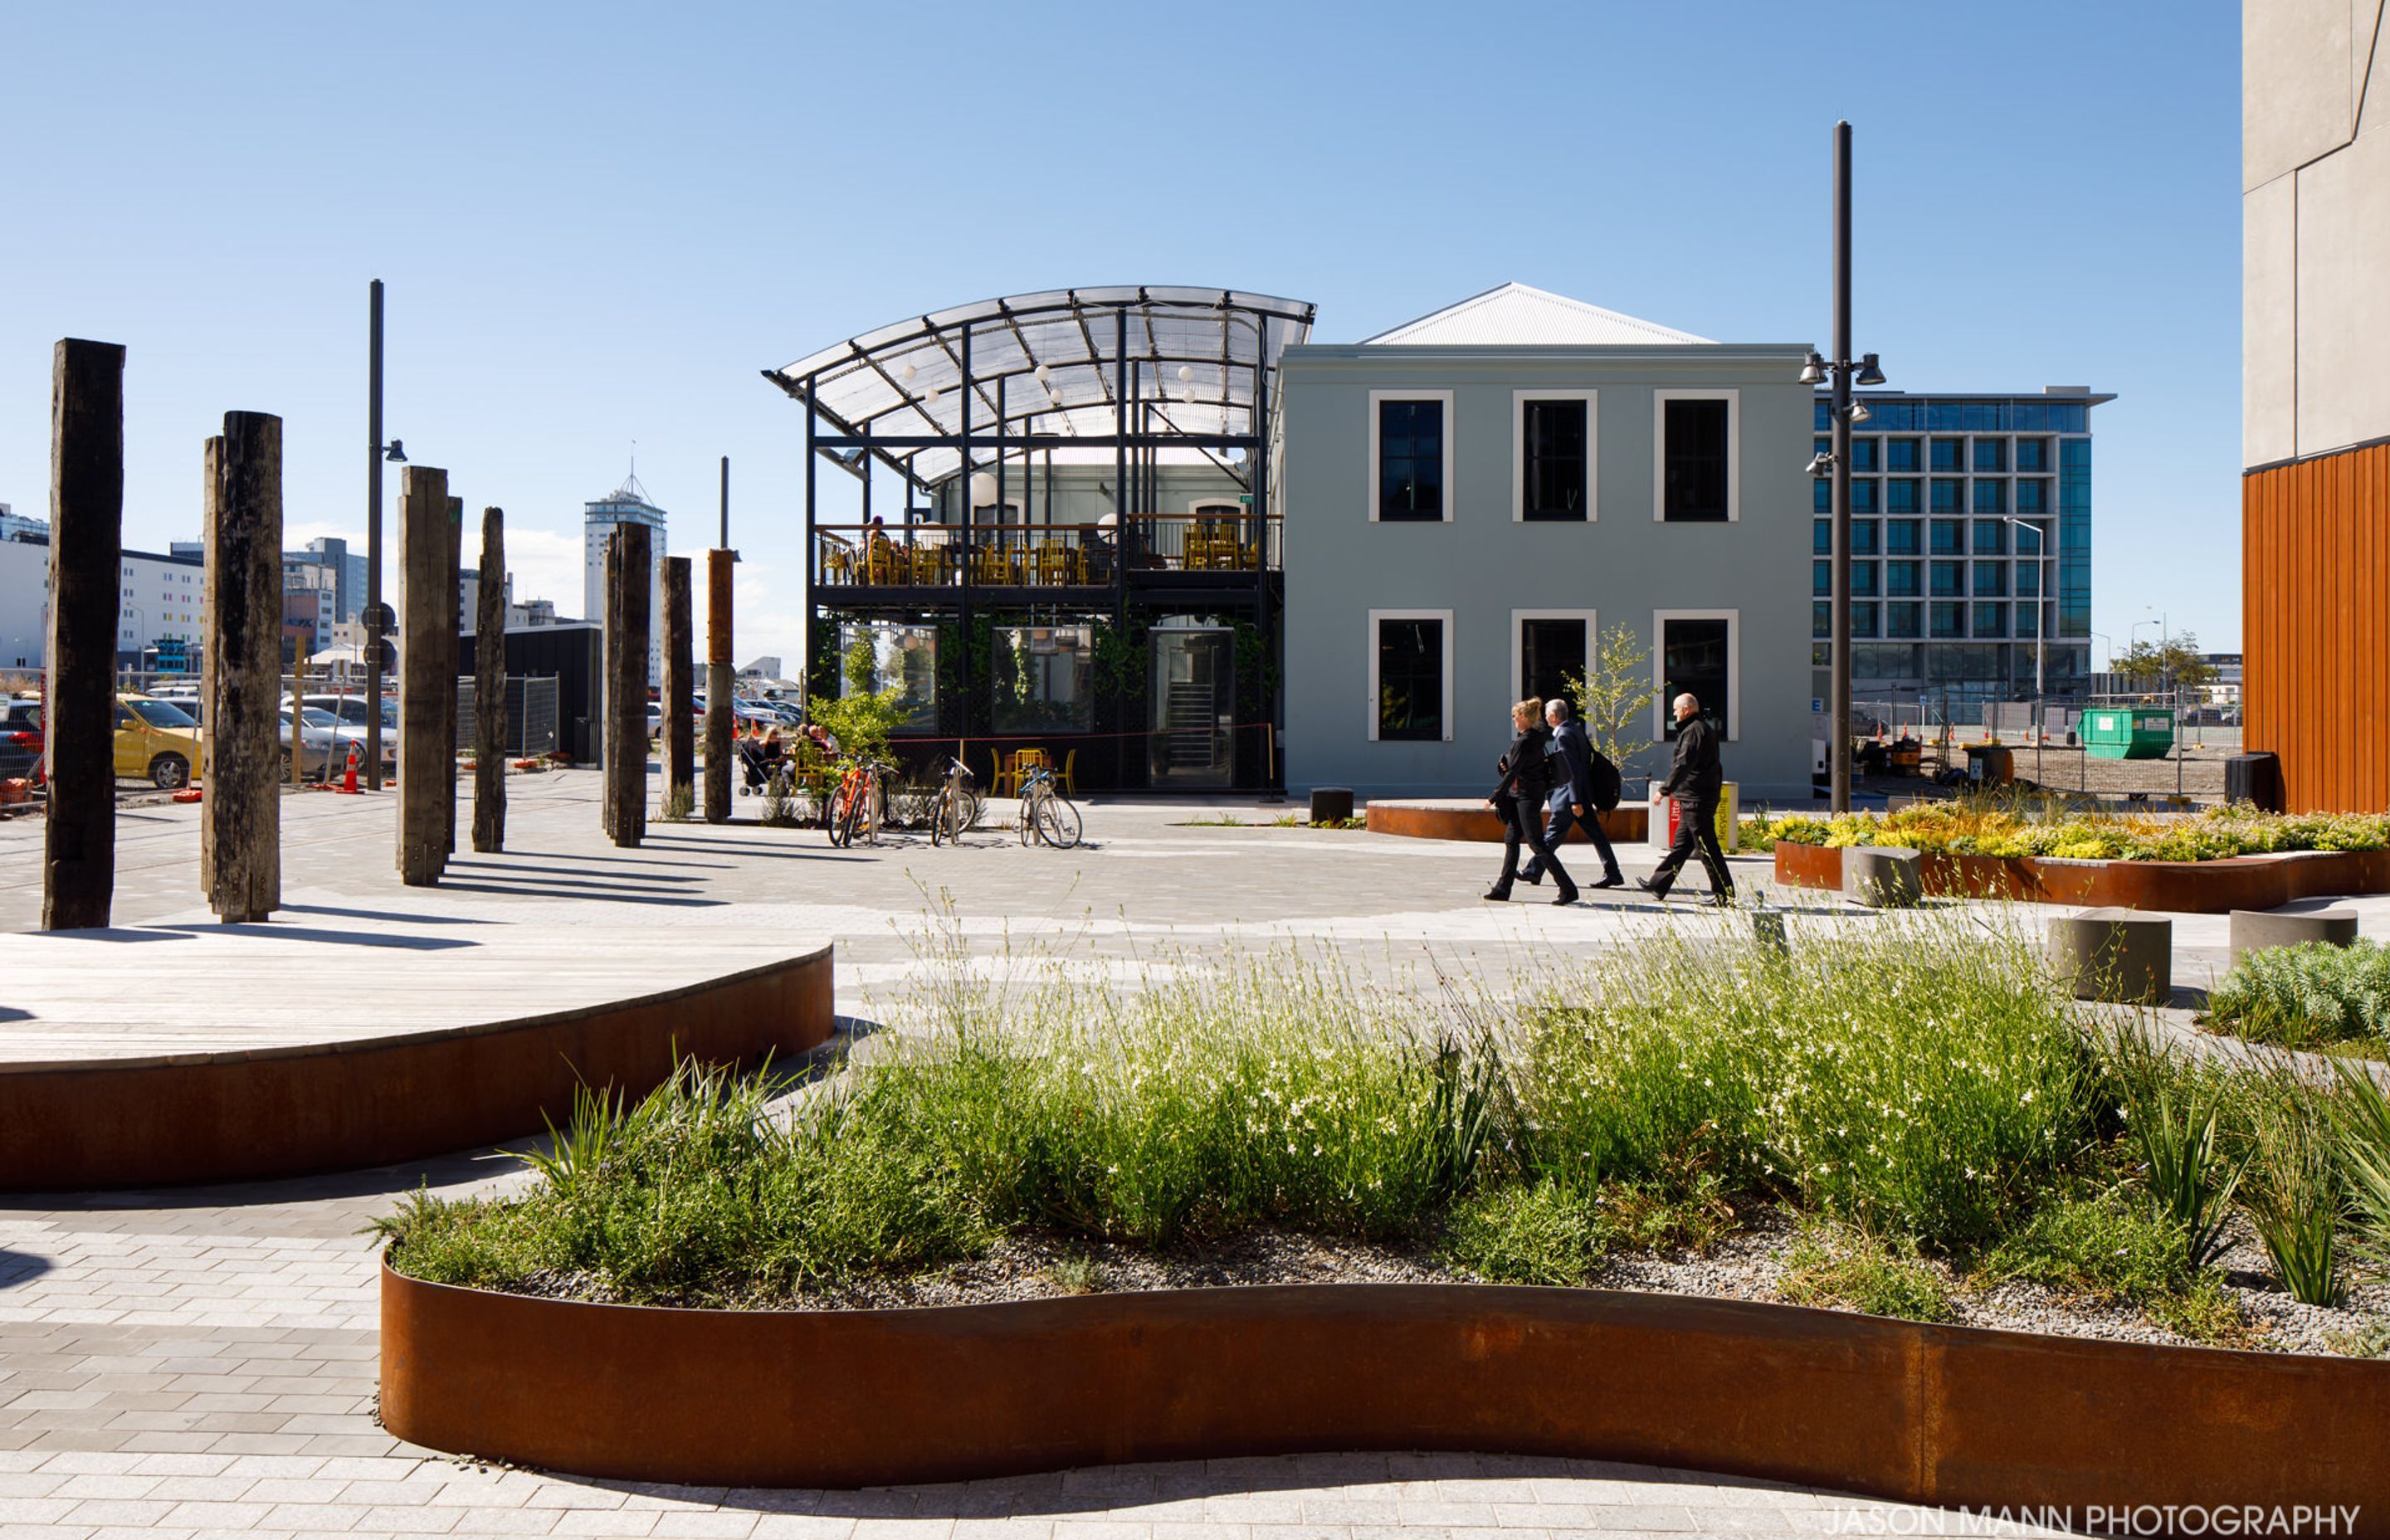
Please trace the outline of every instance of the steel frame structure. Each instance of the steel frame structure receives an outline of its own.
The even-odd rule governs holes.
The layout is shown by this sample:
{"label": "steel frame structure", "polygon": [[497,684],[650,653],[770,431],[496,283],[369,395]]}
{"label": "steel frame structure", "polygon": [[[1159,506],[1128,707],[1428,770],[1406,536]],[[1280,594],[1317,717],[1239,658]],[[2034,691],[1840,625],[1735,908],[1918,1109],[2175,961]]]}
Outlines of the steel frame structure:
{"label": "steel frame structure", "polygon": [[[1283,588],[1267,540],[1274,510],[1269,464],[1278,361],[1284,348],[1308,338],[1314,304],[1227,289],[1135,287],[1068,289],[992,300],[920,316],[854,338],[763,376],[805,409],[803,607],[808,619],[807,683],[842,618],[957,619],[966,636],[977,614],[1041,610],[1126,625],[1134,615],[1194,608],[1251,611],[1273,665],[1281,654]],[[917,495],[933,502],[958,479],[987,470],[1002,479],[1017,464],[1024,520],[1034,505],[1034,465],[1040,451],[1111,449],[1116,552],[1104,584],[988,584],[974,579],[977,523],[968,494],[957,525],[960,583],[842,585],[826,603],[818,578],[823,559],[817,468],[825,461],[862,482],[862,523],[872,525],[872,465],[895,472],[906,488],[905,537],[912,538]],[[1148,567],[1135,514],[1152,512],[1163,452],[1195,450],[1245,492],[1259,554],[1252,571],[1173,571]],[[1274,723],[1279,700],[1264,683],[1264,711]],[[989,682],[968,674],[965,689],[976,697]],[[1274,789],[1281,778],[1272,754],[1264,782]],[[1113,755],[1114,782],[1125,779],[1125,754]],[[924,743],[958,735],[916,735]]]}

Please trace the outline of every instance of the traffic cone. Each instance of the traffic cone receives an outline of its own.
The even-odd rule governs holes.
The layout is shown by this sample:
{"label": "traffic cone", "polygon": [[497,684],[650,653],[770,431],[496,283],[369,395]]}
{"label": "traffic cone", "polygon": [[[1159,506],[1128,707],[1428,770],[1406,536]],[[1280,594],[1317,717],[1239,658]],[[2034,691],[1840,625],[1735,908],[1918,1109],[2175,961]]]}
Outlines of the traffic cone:
{"label": "traffic cone", "polygon": [[339,794],[359,795],[358,776],[359,750],[353,740],[349,746],[342,783],[339,790]]}

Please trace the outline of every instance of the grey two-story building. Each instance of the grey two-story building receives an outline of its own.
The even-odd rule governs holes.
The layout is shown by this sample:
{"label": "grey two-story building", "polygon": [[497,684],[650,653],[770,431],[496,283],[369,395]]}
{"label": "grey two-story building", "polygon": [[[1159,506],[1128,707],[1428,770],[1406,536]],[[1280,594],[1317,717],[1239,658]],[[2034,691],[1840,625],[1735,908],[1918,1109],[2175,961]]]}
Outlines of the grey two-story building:
{"label": "grey two-story building", "polygon": [[1799,381],[1805,344],[1722,344],[1512,283],[1358,343],[1291,345],[1283,354],[1273,446],[1283,521],[1285,773],[1290,785],[1347,784],[1364,796],[1475,794],[1493,784],[1514,699],[1557,693],[1563,678],[1585,669],[1600,634],[1628,626],[1648,648],[1655,687],[1643,770],[1665,762],[1665,699],[1690,690],[1724,729],[1727,769],[1748,800],[1809,796],[1813,728],[1807,597],[1796,581],[1810,555],[1810,387]]}

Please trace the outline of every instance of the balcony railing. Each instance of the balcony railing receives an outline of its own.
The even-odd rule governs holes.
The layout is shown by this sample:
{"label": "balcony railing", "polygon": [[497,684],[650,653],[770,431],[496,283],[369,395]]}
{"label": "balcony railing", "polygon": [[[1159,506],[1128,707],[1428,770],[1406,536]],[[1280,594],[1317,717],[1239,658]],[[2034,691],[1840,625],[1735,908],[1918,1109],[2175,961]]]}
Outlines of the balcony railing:
{"label": "balcony railing", "polygon": [[1279,520],[1242,515],[1132,514],[1124,530],[1111,520],[1089,524],[917,525],[890,530],[860,525],[816,527],[816,581],[831,585],[927,587],[974,586],[1098,587],[1110,586],[1124,571],[1132,579],[1150,572],[1256,574],[1279,568]]}

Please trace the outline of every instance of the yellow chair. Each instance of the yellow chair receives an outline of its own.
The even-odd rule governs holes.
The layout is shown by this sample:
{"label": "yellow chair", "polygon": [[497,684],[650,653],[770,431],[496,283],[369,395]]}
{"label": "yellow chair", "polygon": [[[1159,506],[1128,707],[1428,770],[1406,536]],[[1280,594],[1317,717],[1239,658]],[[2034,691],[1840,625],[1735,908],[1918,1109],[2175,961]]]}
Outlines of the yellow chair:
{"label": "yellow chair", "polygon": [[1060,788],[1066,796],[1075,797],[1077,793],[1074,776],[1076,751],[1074,748],[1065,751],[1062,766],[1056,776]]}

